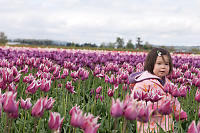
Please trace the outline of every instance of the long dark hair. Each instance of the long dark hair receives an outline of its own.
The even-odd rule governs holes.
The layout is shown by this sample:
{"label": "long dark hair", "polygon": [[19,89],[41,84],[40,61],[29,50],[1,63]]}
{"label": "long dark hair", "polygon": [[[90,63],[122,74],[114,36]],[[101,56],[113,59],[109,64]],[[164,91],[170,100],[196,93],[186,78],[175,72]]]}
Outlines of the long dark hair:
{"label": "long dark hair", "polygon": [[153,74],[153,71],[156,60],[158,55],[161,56],[162,56],[163,60],[165,61],[163,57],[163,55],[167,55],[169,59],[169,65],[170,69],[169,70],[169,74],[173,71],[173,67],[172,60],[170,53],[166,50],[162,48],[153,48],[148,54],[145,60],[144,66],[144,70],[146,70],[151,73]]}

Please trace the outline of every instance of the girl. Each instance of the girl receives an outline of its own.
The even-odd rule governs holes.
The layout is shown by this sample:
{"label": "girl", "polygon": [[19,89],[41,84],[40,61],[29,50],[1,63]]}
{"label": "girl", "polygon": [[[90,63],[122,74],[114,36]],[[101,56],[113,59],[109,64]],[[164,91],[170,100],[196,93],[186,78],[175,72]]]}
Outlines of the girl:
{"label": "girl", "polygon": [[180,117],[182,118],[181,119],[187,118],[187,115],[183,110],[180,114],[180,104],[177,99],[170,94],[165,92],[164,90],[166,86],[170,87],[171,82],[168,80],[166,76],[170,74],[173,70],[172,58],[171,57],[169,52],[164,49],[160,48],[153,48],[148,54],[145,61],[144,66],[144,71],[131,74],[129,77],[130,86],[134,87],[133,88],[131,93],[131,97],[133,98],[137,98],[141,94],[146,96],[158,94],[160,100],[159,100],[155,103],[153,103],[145,99],[142,99],[147,101],[149,102],[146,102],[150,111],[150,118],[148,123],[145,123],[137,121],[137,130],[142,133],[143,131],[146,132],[160,132],[159,130],[160,126],[164,131],[169,131],[173,130],[174,125],[172,121],[172,114],[166,115],[161,115],[158,111],[159,107],[160,107],[166,103],[166,100],[170,100],[172,104],[172,108],[176,118],[177,115],[178,115],[177,119],[178,117],[179,119],[179,114],[184,115]]}

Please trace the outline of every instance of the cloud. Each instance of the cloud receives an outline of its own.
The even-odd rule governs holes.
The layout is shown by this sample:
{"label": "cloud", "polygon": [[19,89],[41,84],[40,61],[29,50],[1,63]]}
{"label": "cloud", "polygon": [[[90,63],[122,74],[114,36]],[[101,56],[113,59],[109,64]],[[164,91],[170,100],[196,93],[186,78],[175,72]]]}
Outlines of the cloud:
{"label": "cloud", "polygon": [[200,17],[198,13],[200,9],[198,6],[200,3],[198,0],[193,0],[189,1],[185,0],[179,0],[175,1],[169,0],[134,0],[136,1],[128,0],[124,1],[118,0],[103,0],[99,1],[89,0],[42,0],[44,1],[36,0],[32,1],[28,0],[4,0],[0,1],[0,5],[5,5],[0,8],[0,17],[4,19],[0,23],[0,31],[5,32],[8,36],[8,38],[25,38],[46,39],[70,41],[81,43],[88,42],[95,43],[110,42],[114,42],[117,37],[121,37],[127,40],[131,39],[135,41],[137,36],[140,36],[144,41],[148,41],[150,43],[161,45],[198,45],[199,43],[200,26],[199,21]]}

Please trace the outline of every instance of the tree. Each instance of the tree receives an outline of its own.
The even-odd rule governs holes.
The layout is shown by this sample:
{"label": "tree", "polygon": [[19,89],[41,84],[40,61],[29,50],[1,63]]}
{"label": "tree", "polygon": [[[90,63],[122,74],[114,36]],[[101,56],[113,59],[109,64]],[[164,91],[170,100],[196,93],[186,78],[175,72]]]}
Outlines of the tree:
{"label": "tree", "polygon": [[142,42],[140,37],[137,37],[136,44],[136,48],[142,48],[142,44],[141,44],[143,41]]}
{"label": "tree", "polygon": [[99,47],[101,48],[105,48],[106,46],[105,42],[104,42],[102,43],[101,43]]}
{"label": "tree", "polygon": [[134,44],[133,46],[132,40],[128,40],[127,45],[126,43],[126,48],[129,49],[134,49]]}
{"label": "tree", "polygon": [[145,50],[152,49],[154,47],[152,45],[147,42],[146,41],[143,47]]}
{"label": "tree", "polygon": [[108,48],[115,48],[115,43],[109,42],[108,44]]}
{"label": "tree", "polygon": [[118,37],[117,36],[116,41],[117,48],[123,48],[124,46],[124,42],[123,38]]}
{"label": "tree", "polygon": [[0,32],[0,43],[5,44],[6,44],[8,40],[7,41],[7,37],[4,32]]}

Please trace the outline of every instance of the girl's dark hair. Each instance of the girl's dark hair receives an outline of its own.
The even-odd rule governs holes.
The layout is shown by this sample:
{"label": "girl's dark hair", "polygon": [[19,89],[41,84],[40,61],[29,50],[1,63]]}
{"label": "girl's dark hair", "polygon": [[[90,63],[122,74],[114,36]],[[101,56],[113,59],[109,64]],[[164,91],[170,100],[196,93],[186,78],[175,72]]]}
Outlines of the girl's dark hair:
{"label": "girl's dark hair", "polygon": [[162,48],[153,48],[148,54],[145,60],[144,66],[144,70],[146,70],[151,73],[153,74],[153,71],[156,60],[158,55],[160,56],[161,55],[164,61],[165,61],[163,57],[163,55],[167,55],[169,59],[169,65],[170,69],[169,70],[169,74],[173,71],[173,67],[172,60],[170,53],[166,50]]}

